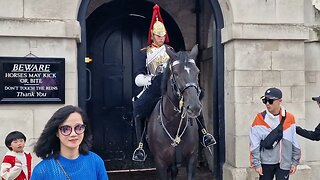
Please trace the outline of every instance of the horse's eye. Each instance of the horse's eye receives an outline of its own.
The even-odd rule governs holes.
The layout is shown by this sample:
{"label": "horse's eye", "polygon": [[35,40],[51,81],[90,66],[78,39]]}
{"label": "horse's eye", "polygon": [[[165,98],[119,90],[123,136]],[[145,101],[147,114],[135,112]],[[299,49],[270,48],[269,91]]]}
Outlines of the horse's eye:
{"label": "horse's eye", "polygon": [[174,76],[177,78],[179,78],[179,74],[177,72],[173,72]]}

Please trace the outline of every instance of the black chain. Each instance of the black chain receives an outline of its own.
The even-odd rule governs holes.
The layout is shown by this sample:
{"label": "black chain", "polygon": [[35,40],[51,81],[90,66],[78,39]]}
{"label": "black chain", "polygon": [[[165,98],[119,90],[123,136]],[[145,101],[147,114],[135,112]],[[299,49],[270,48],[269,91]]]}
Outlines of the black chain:
{"label": "black chain", "polygon": [[71,179],[67,173],[66,172],[62,165],[58,159],[56,159],[56,161],[63,172],[64,174],[67,178],[67,180],[71,180]]}

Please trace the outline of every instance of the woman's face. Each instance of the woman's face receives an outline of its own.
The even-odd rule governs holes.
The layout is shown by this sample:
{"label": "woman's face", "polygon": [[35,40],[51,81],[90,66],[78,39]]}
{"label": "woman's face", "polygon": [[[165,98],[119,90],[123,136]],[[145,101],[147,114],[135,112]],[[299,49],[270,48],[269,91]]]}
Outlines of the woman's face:
{"label": "woman's face", "polygon": [[60,125],[57,134],[57,136],[60,140],[60,150],[61,152],[66,151],[71,151],[78,150],[81,143],[84,137],[84,133],[85,127],[82,118],[80,114],[76,112],[70,114],[68,118]]}

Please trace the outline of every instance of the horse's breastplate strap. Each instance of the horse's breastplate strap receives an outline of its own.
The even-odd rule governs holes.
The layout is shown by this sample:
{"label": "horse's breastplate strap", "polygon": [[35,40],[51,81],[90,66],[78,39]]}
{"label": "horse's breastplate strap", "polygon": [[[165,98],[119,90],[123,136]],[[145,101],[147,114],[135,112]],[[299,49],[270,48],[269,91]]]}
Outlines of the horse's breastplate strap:
{"label": "horse's breastplate strap", "polygon": [[146,65],[149,71],[152,75],[155,75],[163,71],[164,67],[164,63],[165,65],[169,59],[169,57],[167,53],[166,54],[166,49],[164,45],[158,48],[156,47],[149,47],[147,50],[147,56]]}

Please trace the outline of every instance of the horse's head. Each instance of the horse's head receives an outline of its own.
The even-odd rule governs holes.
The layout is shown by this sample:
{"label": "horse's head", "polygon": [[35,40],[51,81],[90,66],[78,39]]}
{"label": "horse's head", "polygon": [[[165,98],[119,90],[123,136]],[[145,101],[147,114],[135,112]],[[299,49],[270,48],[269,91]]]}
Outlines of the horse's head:
{"label": "horse's head", "polygon": [[190,53],[185,51],[181,51],[176,53],[171,50],[172,49],[167,48],[166,51],[170,58],[168,63],[171,74],[170,76],[172,89],[179,99],[183,101],[183,107],[186,111],[188,116],[192,118],[199,116],[202,108],[202,105],[199,98],[200,93],[200,89],[198,81],[199,81],[198,77],[200,72],[197,66],[195,61],[198,53],[198,47],[196,44],[192,49]]}

